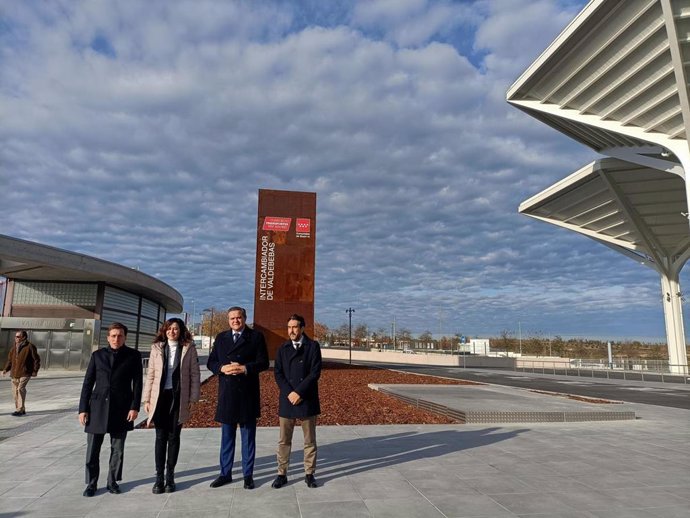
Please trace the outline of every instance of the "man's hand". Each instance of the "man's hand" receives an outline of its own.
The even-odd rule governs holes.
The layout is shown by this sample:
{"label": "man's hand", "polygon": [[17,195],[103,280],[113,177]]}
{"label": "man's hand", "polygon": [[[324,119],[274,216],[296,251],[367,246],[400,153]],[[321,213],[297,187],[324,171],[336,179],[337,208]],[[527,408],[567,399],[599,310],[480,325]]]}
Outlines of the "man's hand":
{"label": "man's hand", "polygon": [[138,411],[136,410],[130,410],[127,416],[127,421],[129,422],[134,422],[138,415]]}
{"label": "man's hand", "polygon": [[151,406],[150,402],[146,402],[145,404],[144,402],[144,409],[147,414],[150,414]]}
{"label": "man's hand", "polygon": [[230,364],[226,364],[221,367],[221,372],[227,375],[233,375],[246,374],[247,370],[245,366],[240,364],[236,362],[231,362]]}
{"label": "man's hand", "polygon": [[296,405],[300,403],[302,400],[301,396],[297,393],[297,392],[293,391],[288,395],[288,399],[292,405]]}
{"label": "man's hand", "polygon": [[89,413],[87,412],[82,412],[80,413],[79,414],[79,421],[82,426],[84,426],[86,425],[88,421]]}

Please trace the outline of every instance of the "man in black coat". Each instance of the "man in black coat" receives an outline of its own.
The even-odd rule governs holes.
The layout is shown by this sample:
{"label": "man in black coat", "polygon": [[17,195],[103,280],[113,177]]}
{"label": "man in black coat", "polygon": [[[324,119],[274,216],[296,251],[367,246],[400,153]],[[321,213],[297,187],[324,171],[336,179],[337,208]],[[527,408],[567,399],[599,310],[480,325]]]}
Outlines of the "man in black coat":
{"label": "man in black coat", "polygon": [[111,447],[107,486],[109,493],[117,494],[121,492],[117,481],[121,480],[124,454],[124,447],[127,431],[132,430],[140,407],[142,391],[143,372],[141,353],[125,345],[127,326],[116,322],[109,325],[107,338],[109,346],[95,351],[92,355],[84,378],[79,405],[79,421],[84,426],[87,434],[86,475],[87,486],[83,494],[88,497],[95,496],[100,469],[99,459],[101,447],[106,433],[110,433]]}
{"label": "man in black coat", "polygon": [[316,439],[316,419],[320,412],[320,405],[318,391],[318,382],[321,372],[322,359],[319,343],[308,338],[304,333],[305,321],[301,315],[293,314],[288,318],[287,331],[290,338],[278,349],[274,365],[275,378],[280,390],[279,407],[280,436],[277,453],[278,475],[272,484],[273,488],[280,488],[286,484],[294,428],[297,420],[300,419],[304,440],[304,458],[305,482],[309,488],[318,487],[314,475],[316,467],[317,448]]}
{"label": "man in black coat", "polygon": [[218,376],[218,396],[215,420],[222,424],[222,433],[220,455],[220,474],[211,484],[212,488],[220,487],[232,481],[231,473],[234,461],[236,428],[240,427],[242,446],[242,467],[245,489],[254,489],[253,473],[255,457],[256,420],[260,417],[260,394],[259,373],[269,367],[267,350],[263,334],[246,326],[246,310],[240,307],[231,307],[228,311],[228,320],[231,329],[217,335],[207,362],[207,368]]}

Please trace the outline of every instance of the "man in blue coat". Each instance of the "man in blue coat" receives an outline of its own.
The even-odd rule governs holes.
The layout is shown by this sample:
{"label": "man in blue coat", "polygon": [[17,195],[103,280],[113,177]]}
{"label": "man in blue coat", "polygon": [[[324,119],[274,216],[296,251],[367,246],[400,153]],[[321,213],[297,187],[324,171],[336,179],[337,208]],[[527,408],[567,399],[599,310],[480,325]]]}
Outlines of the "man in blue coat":
{"label": "man in blue coat", "polygon": [[304,458],[305,480],[308,487],[313,488],[318,487],[314,475],[316,467],[317,450],[316,437],[316,419],[320,412],[320,405],[318,391],[318,382],[321,372],[322,359],[319,343],[308,338],[304,333],[305,321],[301,315],[293,314],[288,318],[287,331],[290,338],[278,349],[274,366],[274,375],[280,390],[279,407],[280,436],[277,453],[278,475],[272,484],[272,488],[280,488],[286,484],[294,428],[298,419],[300,420],[304,439]]}
{"label": "man in blue coat", "polygon": [[107,488],[110,493],[117,494],[121,492],[117,481],[121,480],[124,454],[124,448],[127,431],[132,430],[134,422],[138,415],[141,401],[143,376],[142,361],[141,354],[135,349],[126,346],[127,326],[116,322],[109,325],[107,338],[109,346],[95,351],[92,355],[84,378],[79,405],[79,420],[87,433],[86,476],[87,486],[83,494],[89,498],[95,495],[100,469],[99,457],[102,444],[106,433],[110,434],[111,450],[107,483]]}
{"label": "man in blue coat", "polygon": [[218,376],[218,396],[215,420],[221,423],[222,431],[220,454],[220,474],[211,484],[212,488],[220,487],[232,481],[231,473],[234,461],[236,434],[236,427],[240,427],[242,446],[242,467],[245,489],[254,489],[253,473],[255,457],[256,420],[260,417],[260,394],[259,373],[269,367],[267,350],[263,334],[246,326],[246,310],[240,307],[232,307],[227,311],[230,329],[217,335],[207,362],[207,368]]}

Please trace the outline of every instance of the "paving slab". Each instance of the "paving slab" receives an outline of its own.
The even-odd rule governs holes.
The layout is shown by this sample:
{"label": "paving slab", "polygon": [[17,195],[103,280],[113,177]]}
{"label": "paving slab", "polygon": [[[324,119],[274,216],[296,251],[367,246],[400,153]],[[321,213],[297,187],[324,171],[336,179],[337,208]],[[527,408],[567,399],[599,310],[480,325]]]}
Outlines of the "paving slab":
{"label": "paving slab", "polygon": [[[318,489],[309,489],[303,482],[301,441],[298,435],[295,441],[288,485],[276,491],[269,486],[276,474],[275,452],[279,433],[276,427],[260,428],[257,433],[256,490],[243,490],[238,458],[232,484],[214,490],[208,486],[218,473],[219,429],[184,429],[177,473],[178,491],[174,494],[152,495],[154,430],[136,430],[127,435],[122,495],[110,495],[101,487],[94,498],[83,498],[86,436],[77,420],[77,403],[82,377],[75,374],[52,378],[47,374],[30,382],[27,419],[13,417],[9,379],[0,379],[0,517],[189,517],[270,516],[293,517],[406,517],[421,516],[468,517],[628,518],[633,517],[687,518],[690,505],[689,410],[630,403],[636,419],[628,421],[558,422],[430,425],[318,426]],[[505,387],[475,393],[477,402],[484,396],[486,405],[510,404],[517,389]],[[453,404],[453,396],[415,385],[414,394],[442,405]],[[538,407],[554,404],[553,397],[537,393],[529,398]],[[105,478],[107,451],[104,447],[102,463]]]}

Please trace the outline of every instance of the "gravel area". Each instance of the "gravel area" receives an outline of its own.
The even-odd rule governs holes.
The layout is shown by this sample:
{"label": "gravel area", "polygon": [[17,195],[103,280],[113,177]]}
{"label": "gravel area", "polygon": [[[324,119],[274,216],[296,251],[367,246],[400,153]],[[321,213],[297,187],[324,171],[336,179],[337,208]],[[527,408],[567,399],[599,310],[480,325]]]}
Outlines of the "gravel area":
{"label": "gravel area", "polygon": [[[455,385],[476,383],[406,373],[371,367],[328,362],[324,362],[319,387],[322,412],[318,420],[319,425],[357,425],[408,424],[445,424],[454,422],[443,416],[416,408],[397,399],[368,388],[369,383],[384,384],[440,384]],[[201,401],[193,407],[191,417],[184,427],[195,428],[216,427],[220,425],[214,419],[217,397],[217,376],[212,376],[201,386]],[[278,388],[273,375],[273,369],[261,373],[262,416],[257,426],[278,426]]]}

